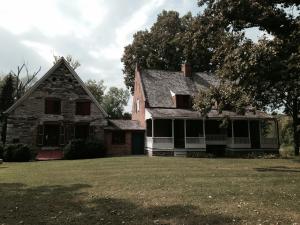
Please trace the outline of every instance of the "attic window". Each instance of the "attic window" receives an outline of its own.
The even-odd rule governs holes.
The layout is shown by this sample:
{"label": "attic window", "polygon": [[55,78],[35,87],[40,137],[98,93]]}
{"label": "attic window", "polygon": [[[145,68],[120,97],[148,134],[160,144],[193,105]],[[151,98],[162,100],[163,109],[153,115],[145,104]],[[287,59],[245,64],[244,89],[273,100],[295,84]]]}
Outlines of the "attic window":
{"label": "attic window", "polygon": [[90,115],[90,101],[79,101],[77,102],[76,103],[76,115]]}
{"label": "attic window", "polygon": [[175,96],[175,100],[176,108],[191,108],[191,96],[189,95],[175,95],[174,98]]}
{"label": "attic window", "polygon": [[48,98],[46,99],[45,100],[45,114],[54,114],[56,115],[61,114],[61,103],[60,99],[54,98]]}

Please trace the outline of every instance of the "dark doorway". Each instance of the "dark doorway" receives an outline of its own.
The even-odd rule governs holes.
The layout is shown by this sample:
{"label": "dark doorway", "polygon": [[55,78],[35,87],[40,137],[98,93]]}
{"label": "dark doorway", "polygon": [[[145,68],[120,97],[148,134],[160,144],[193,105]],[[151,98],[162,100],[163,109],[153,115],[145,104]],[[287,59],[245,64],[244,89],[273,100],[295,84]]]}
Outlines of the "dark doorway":
{"label": "dark doorway", "polygon": [[174,147],[177,148],[185,148],[185,139],[184,124],[184,120],[174,120]]}
{"label": "dark doorway", "polygon": [[256,148],[260,148],[260,136],[259,121],[250,121],[250,134],[251,144],[251,148],[258,149]]}
{"label": "dark doorway", "polygon": [[44,146],[59,146],[59,139],[60,129],[60,125],[56,124],[45,124],[44,127]]}
{"label": "dark doorway", "polygon": [[132,132],[132,154],[135,155],[140,155],[144,154],[144,132]]}

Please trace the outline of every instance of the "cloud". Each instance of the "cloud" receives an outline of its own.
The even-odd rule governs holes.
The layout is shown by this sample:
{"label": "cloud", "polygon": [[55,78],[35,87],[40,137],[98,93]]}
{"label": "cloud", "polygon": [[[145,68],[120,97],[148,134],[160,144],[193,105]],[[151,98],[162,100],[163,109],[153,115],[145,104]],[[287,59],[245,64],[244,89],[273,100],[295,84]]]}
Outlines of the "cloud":
{"label": "cloud", "polygon": [[[66,55],[71,54],[74,58],[80,60],[81,66],[76,70],[83,80],[92,79],[99,80],[103,79],[106,86],[112,86],[125,87],[120,59],[123,53],[124,47],[132,41],[132,35],[138,31],[150,28],[152,24],[156,21],[157,16],[163,9],[168,10],[175,10],[183,14],[191,11],[195,14],[199,12],[196,0],[177,0],[173,1],[163,0],[76,0],[69,1],[63,0],[28,0],[24,1],[16,0],[0,0],[0,73],[6,73],[15,68],[25,61],[33,70],[37,67],[42,66],[41,74],[46,72],[52,66],[53,54],[62,55]],[[131,102],[127,109],[131,111]]]}

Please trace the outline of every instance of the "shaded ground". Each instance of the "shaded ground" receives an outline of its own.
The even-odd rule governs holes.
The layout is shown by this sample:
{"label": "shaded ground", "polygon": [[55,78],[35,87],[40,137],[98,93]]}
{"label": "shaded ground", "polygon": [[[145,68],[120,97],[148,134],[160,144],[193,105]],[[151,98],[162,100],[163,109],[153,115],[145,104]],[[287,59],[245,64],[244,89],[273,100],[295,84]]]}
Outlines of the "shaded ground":
{"label": "shaded ground", "polygon": [[300,165],[299,161],[273,159],[274,160],[256,159],[208,159],[126,157],[89,160],[18,163],[7,163],[0,165],[0,224],[84,224],[218,224],[300,224]]}

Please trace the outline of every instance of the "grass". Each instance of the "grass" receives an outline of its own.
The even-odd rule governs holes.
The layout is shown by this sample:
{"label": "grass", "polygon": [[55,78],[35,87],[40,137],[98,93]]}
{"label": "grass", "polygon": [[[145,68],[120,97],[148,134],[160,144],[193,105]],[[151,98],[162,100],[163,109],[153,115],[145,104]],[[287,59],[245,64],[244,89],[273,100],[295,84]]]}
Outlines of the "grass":
{"label": "grass", "polygon": [[289,159],[209,159],[147,157],[120,157],[88,160],[35,162],[27,163],[5,163],[0,165],[0,224],[4,225],[27,224],[31,225],[44,224],[197,224],[286,224],[300,224],[300,161]]}

